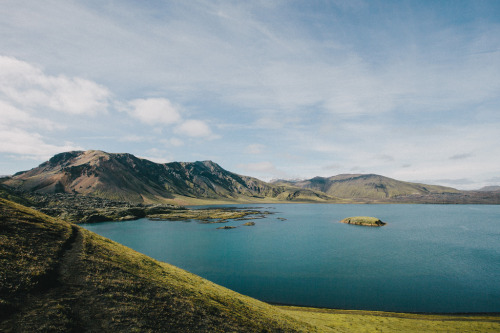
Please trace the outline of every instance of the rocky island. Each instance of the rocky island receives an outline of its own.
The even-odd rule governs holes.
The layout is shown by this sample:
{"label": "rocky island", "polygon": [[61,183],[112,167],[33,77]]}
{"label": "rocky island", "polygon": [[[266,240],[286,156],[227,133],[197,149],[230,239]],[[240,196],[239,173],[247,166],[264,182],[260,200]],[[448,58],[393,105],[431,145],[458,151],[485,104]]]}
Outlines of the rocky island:
{"label": "rocky island", "polygon": [[367,226],[378,227],[388,224],[375,217],[361,216],[357,216],[355,217],[349,217],[344,219],[340,221],[342,223],[359,225],[363,226]]}

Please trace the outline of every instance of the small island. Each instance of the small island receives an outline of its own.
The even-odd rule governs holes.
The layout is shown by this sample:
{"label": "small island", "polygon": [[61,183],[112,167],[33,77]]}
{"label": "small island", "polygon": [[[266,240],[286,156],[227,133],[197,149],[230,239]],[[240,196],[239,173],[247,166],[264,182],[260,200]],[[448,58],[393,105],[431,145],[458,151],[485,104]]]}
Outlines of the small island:
{"label": "small island", "polygon": [[340,221],[342,223],[359,225],[363,226],[367,226],[378,227],[388,224],[375,217],[361,216],[357,216],[355,217],[349,217],[344,219]]}
{"label": "small island", "polygon": [[255,222],[246,222],[248,223],[244,223],[243,226],[255,226]]}

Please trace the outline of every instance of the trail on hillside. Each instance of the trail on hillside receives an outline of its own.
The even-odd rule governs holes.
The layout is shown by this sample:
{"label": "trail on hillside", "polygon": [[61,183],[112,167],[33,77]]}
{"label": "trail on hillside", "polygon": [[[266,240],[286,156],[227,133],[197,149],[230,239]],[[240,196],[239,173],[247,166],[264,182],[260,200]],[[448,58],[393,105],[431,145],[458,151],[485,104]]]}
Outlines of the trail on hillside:
{"label": "trail on hillside", "polygon": [[[0,325],[0,331],[4,332],[50,331],[80,332],[82,327],[79,302],[79,297],[82,293],[82,282],[86,279],[79,263],[83,250],[83,236],[78,227],[72,225],[72,233],[62,248],[59,262],[43,276],[37,288],[25,300],[17,313]],[[43,318],[40,313],[47,313]],[[88,322],[84,324],[89,328]]]}

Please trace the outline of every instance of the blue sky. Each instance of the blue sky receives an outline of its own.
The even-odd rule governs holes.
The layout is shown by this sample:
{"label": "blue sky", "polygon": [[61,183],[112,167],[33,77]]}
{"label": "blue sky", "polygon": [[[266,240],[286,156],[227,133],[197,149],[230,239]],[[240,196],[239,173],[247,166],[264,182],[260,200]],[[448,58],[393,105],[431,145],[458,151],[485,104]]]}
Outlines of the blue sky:
{"label": "blue sky", "polygon": [[350,173],[376,173],[402,180],[441,184],[467,190],[500,183],[500,1],[157,1],[43,1],[3,0],[0,10],[0,176],[35,167],[56,153],[71,150],[98,149],[110,152],[126,152],[158,162],[212,160],[231,171],[265,180],[276,178],[304,178]]}

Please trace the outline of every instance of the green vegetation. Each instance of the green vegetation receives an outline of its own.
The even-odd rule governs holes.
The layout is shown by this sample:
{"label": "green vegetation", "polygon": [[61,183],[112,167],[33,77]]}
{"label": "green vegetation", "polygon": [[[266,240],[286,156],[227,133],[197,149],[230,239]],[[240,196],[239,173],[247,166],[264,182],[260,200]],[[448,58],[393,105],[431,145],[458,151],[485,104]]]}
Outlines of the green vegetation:
{"label": "green vegetation", "polygon": [[171,265],[157,261],[112,241],[64,221],[56,219],[7,200],[0,198],[0,332],[16,331],[27,332],[47,331],[54,332],[90,331],[123,332],[365,332],[403,332],[407,331],[430,332],[442,331],[493,332],[500,330],[500,317],[492,315],[465,316],[449,315],[425,315],[363,311],[350,311],[273,306],[229,290]]}
{"label": "green vegetation", "polygon": [[374,217],[362,216],[358,216],[354,217],[349,217],[344,219],[340,221],[342,223],[359,225],[364,226],[375,226],[373,227],[383,226],[387,224],[379,219]]}
{"label": "green vegetation", "polygon": [[317,327],[320,332],[408,332],[498,332],[500,329],[500,315],[457,315],[425,314],[398,313],[374,311],[344,310],[325,309],[298,307],[279,306],[279,308],[283,310],[288,314],[294,317]]}

